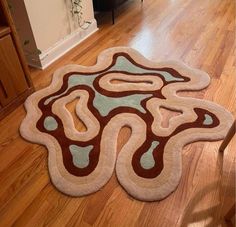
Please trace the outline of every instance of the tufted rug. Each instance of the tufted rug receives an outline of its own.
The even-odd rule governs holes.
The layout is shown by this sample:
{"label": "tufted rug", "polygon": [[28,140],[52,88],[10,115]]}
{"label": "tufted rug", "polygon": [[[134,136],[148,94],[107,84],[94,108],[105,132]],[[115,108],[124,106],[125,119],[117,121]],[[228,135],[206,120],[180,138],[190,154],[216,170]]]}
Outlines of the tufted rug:
{"label": "tufted rug", "polygon": [[[177,91],[198,91],[208,86],[210,82],[209,76],[204,72],[191,68],[180,62],[165,62],[157,63],[148,60],[131,48],[123,47],[116,47],[104,51],[98,57],[96,65],[87,67],[76,65],[68,65],[56,71],[49,86],[32,94],[25,102],[27,114],[20,127],[21,134],[26,140],[44,145],[48,150],[48,166],[51,180],[57,189],[66,194],[73,196],[83,196],[100,190],[109,180],[115,168],[118,180],[123,187],[131,196],[144,201],[154,201],[163,199],[176,189],[181,178],[182,166],[182,160],[181,153],[185,145],[195,141],[206,140],[218,140],[223,139],[233,121],[232,115],[224,108],[210,101],[188,97],[178,96]],[[126,141],[117,155],[117,142],[120,130],[124,127],[130,128],[131,134]],[[163,114],[163,109],[170,112],[177,112],[168,121],[165,119],[169,114]],[[167,121],[167,125],[163,126],[162,121]]]}

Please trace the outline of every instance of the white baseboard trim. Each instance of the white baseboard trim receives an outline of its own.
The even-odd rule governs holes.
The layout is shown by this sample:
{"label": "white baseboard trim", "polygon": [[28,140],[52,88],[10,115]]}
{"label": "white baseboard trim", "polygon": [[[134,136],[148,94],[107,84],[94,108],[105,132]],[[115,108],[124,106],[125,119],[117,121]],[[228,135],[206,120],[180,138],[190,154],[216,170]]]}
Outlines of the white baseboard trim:
{"label": "white baseboard trim", "polygon": [[81,29],[74,32],[67,36],[62,40],[61,40],[47,50],[42,52],[39,56],[39,60],[33,60],[28,57],[27,58],[28,64],[33,67],[35,67],[41,69],[45,69],[55,61],[61,57],[70,50],[83,41],[99,29],[97,27],[97,23],[95,19],[94,18],[91,22],[90,26],[85,30]]}

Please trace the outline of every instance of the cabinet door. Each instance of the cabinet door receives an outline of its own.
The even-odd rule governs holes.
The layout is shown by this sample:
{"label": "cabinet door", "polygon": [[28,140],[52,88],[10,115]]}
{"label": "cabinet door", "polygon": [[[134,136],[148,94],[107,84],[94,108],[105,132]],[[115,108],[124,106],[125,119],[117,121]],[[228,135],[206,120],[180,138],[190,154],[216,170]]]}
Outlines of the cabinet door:
{"label": "cabinet door", "polygon": [[13,44],[12,39],[10,35],[8,35],[1,38],[0,39],[0,103],[3,107],[9,103],[20,94],[26,90],[28,88],[24,73],[19,60],[18,57],[17,53]]}

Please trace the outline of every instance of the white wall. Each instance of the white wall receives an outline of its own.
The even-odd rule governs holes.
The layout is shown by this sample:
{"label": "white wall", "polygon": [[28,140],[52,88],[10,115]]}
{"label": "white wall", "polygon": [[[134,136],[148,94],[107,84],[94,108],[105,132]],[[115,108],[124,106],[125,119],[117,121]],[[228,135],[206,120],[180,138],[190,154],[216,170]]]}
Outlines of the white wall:
{"label": "white wall", "polygon": [[72,17],[70,0],[26,0],[22,1],[16,0],[9,0],[12,5],[12,13],[15,20],[16,26],[18,28],[20,37],[23,44],[24,44],[26,39],[30,41],[29,43],[23,46],[29,64],[39,67],[44,68],[89,35],[97,30],[97,26],[93,10],[92,0],[82,0],[82,21],[88,21],[92,23],[88,26],[85,25],[86,29],[81,29],[78,24],[76,17]]}
{"label": "white wall", "polygon": [[70,29],[68,15],[68,10],[64,0],[25,0],[25,4],[28,15],[30,22],[35,38],[36,43],[38,48],[42,51],[46,50],[55,43],[61,39],[66,36],[71,32]]}

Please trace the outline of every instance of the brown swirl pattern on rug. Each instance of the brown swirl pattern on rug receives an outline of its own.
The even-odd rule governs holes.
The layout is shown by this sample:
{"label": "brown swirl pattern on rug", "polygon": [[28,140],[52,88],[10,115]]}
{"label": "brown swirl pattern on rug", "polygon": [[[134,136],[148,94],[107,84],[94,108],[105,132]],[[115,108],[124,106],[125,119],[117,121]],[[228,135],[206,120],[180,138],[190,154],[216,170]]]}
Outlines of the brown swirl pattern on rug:
{"label": "brown swirl pattern on rug", "polygon": [[[182,63],[172,62],[155,63],[147,60],[133,49],[119,47],[109,49],[103,52],[99,57],[96,65],[89,67],[74,65],[69,65],[56,71],[50,86],[42,90],[36,92],[28,98],[25,104],[27,115],[23,121],[20,129],[22,136],[30,141],[45,145],[49,151],[49,172],[53,183],[60,191],[73,196],[82,196],[99,190],[110,179],[116,163],[116,172],[119,181],[128,193],[140,200],[151,201],[162,199],[174,191],[178,184],[181,176],[181,153],[183,146],[194,141],[203,140],[218,140],[224,137],[233,120],[232,114],[220,106],[208,101],[192,98],[178,96],[176,92],[186,90],[199,90],[205,88],[209,83],[209,76],[205,73],[188,67]],[[121,152],[116,158],[117,140],[119,132],[125,126],[130,128],[132,133],[128,141],[122,148]],[[86,127],[86,131],[78,131],[71,114],[65,105],[79,99],[75,109],[76,114]],[[170,119],[168,127],[162,127],[163,116],[160,111],[161,107],[181,114]]]}

